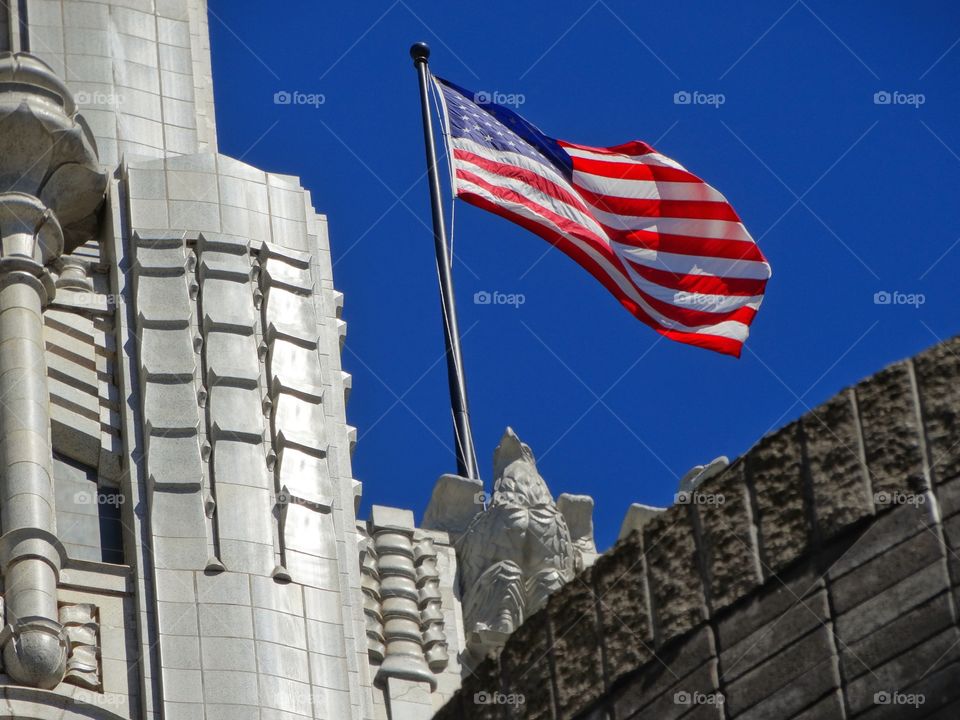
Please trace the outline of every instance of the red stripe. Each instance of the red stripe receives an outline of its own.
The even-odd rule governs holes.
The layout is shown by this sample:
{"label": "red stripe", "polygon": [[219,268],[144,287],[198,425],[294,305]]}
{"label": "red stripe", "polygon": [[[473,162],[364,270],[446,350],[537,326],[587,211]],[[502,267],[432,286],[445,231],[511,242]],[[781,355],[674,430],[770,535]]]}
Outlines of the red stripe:
{"label": "red stripe", "polygon": [[[755,314],[754,308],[745,307],[723,312],[711,312],[691,307],[683,307],[658,299],[633,282],[623,265],[623,260],[604,243],[598,241],[588,229],[556,213],[514,190],[493,184],[467,171],[459,169],[456,177],[466,180],[483,188],[499,199],[520,204],[553,223],[569,234],[588,242],[614,265],[620,269],[625,278],[648,304],[669,319],[692,327],[710,325],[729,320],[739,321],[749,325]],[[687,282],[684,287],[674,288],[679,291],[700,294],[729,294],[712,292],[706,288],[711,286],[710,280],[719,279],[706,276],[685,276],[668,273],[671,284],[657,283],[670,288],[684,278],[694,279],[698,282]],[[734,297],[742,293],[728,293]],[[644,278],[652,282],[658,282],[650,278]]]}
{"label": "red stripe", "polygon": [[584,213],[593,217],[581,198],[564,187],[553,182],[534,172],[512,164],[500,163],[462,149],[454,149],[454,155],[455,159],[473,164],[495,174],[520,181],[546,194],[555,199],[572,206]]}
{"label": "red stripe", "polygon": [[[753,308],[745,307],[722,313],[713,313],[697,309],[680,307],[654,298],[631,282],[632,287],[650,306],[670,319],[691,326],[711,325],[728,320],[738,321],[748,325],[752,322],[756,312]],[[499,199],[520,204],[560,227],[566,232],[580,239],[590,240],[590,234],[585,228],[534,203],[524,196],[510,189],[491,184],[478,177],[465,178],[485,189]],[[623,302],[623,298],[629,301],[628,310],[631,306],[637,309],[633,313],[641,312],[649,324],[665,330],[659,323],[648,315],[611,280],[617,290],[614,294]],[[622,268],[622,263],[609,248],[592,241],[591,246],[604,255],[608,262],[621,269],[627,282],[631,281]],[[536,229],[543,227],[533,221],[532,226],[524,225],[552,242],[563,236],[548,229],[543,233]],[[463,191],[462,196],[478,197],[469,191]],[[597,269],[606,277],[610,279],[606,272],[597,264]],[[471,175],[458,170],[458,175]],[[577,246],[567,241],[573,247]],[[680,333],[688,335],[693,333]]]}
{"label": "red stripe", "polygon": [[640,141],[630,141],[619,145],[603,148],[587,146],[558,140],[557,143],[563,147],[569,147],[595,153],[606,155],[617,155],[638,156],[657,152],[651,146],[644,142]]}
{"label": "red stripe", "polygon": [[465,201],[511,221],[538,235],[565,253],[602,283],[632,315],[664,336],[675,341],[700,347],[739,358],[742,350],[742,342],[732,339],[715,335],[688,333],[665,328],[652,319],[647,313],[622,291],[614,280],[587,254],[561,235],[528,218],[521,216],[472,192],[465,192],[460,195]]}
{"label": "red stripe", "polygon": [[615,231],[608,228],[608,232],[614,234],[617,242],[635,247],[676,254],[704,257],[711,257],[762,262],[766,262],[766,259],[756,244],[752,242],[724,239],[716,239],[658,233],[644,230],[624,231]]}
{"label": "red stripe", "polygon": [[598,160],[579,157],[573,157],[574,170],[603,177],[619,179],[657,181],[686,182],[703,184],[702,180],[688,171],[666,166],[632,162],[626,159],[622,162],[616,162],[612,160]]}
{"label": "red stripe", "polygon": [[714,295],[741,296],[759,296],[763,295],[767,281],[747,278],[726,278],[709,275],[683,274],[661,269],[652,268],[632,260],[628,257],[623,258],[640,276],[649,281],[674,290]]}
{"label": "red stripe", "polygon": [[728,203],[715,201],[666,200],[652,199],[626,198],[595,193],[576,183],[575,189],[587,202],[601,210],[619,215],[630,216],[718,220],[740,222],[740,219]]}

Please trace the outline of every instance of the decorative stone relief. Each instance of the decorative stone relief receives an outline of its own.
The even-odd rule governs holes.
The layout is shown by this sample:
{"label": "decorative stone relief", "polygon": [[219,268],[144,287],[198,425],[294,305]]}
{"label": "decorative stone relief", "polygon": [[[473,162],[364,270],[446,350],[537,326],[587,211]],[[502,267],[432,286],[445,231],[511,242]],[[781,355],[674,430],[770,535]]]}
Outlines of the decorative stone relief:
{"label": "decorative stone relief", "polygon": [[457,543],[457,553],[460,570],[468,660],[474,664],[491,652],[499,652],[508,637],[526,618],[544,605],[549,595],[571,580],[581,562],[566,521],[537,469],[532,450],[508,427],[494,453],[494,492],[487,508],[475,516]]}
{"label": "decorative stone relief", "polygon": [[415,529],[412,512],[374,505],[367,529],[361,526],[359,531],[362,538],[360,559],[368,644],[368,655],[373,665],[379,665],[376,680],[383,687],[390,678],[428,683],[432,691],[438,686],[435,675],[443,672],[449,663],[449,658],[439,580],[438,559],[432,538]]}
{"label": "decorative stone relief", "polygon": [[101,690],[101,672],[99,655],[97,607],[93,604],[80,603],[60,605],[60,621],[64,627],[68,644],[68,654],[64,681],[91,690]]}

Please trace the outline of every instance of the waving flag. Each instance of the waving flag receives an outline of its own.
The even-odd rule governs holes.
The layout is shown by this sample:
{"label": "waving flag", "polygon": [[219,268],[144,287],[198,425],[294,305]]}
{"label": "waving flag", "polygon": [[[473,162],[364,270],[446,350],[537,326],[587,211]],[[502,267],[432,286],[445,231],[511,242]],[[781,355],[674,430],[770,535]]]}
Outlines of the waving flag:
{"label": "waving flag", "polygon": [[639,140],[612,147],[590,147],[552,139],[511,110],[434,76],[442,102],[457,196],[527,228],[557,247],[595,276],[636,317],[670,339],[739,357],[771,273],[769,264],[729,203],[721,194],[681,166]]}

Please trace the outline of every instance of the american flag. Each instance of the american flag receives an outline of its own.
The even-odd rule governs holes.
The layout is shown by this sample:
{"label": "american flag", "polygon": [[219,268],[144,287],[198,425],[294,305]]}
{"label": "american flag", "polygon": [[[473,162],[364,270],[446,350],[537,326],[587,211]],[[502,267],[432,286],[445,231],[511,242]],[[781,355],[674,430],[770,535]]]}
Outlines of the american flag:
{"label": "american flag", "polygon": [[644,142],[634,141],[611,147],[591,147],[552,139],[510,109],[490,101],[487,93],[473,93],[434,75],[444,113],[456,195],[474,205],[489,210],[536,233],[589,271],[637,318],[670,339],[739,357],[771,273],[769,264],[725,197],[674,161],[662,155]]}

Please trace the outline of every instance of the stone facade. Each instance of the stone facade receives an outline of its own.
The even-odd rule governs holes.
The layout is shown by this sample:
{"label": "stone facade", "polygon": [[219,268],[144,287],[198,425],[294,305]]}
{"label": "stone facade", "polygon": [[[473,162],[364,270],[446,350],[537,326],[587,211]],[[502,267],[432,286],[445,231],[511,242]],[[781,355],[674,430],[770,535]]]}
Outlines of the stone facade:
{"label": "stone facade", "polygon": [[960,717],[960,634],[957,609],[960,599],[960,474],[957,463],[960,453],[960,337],[880,372],[763,439],[741,458],[692,487],[679,503],[666,510],[636,507],[628,515],[620,542],[564,588],[510,637],[500,657],[487,660],[436,718],[579,718],[585,720],[700,718],[735,720]]}

